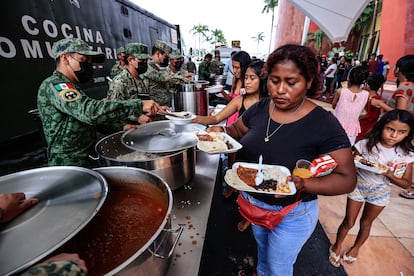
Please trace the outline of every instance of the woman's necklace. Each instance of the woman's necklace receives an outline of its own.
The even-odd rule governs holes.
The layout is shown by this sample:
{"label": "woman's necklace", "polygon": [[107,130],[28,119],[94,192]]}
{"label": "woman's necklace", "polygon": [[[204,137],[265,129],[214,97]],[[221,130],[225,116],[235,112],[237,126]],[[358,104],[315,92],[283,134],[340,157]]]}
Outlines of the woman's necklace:
{"label": "woman's necklace", "polygon": [[303,99],[301,103],[280,125],[270,134],[269,135],[269,130],[271,118],[273,113],[275,109],[275,105],[274,105],[271,113],[268,119],[266,133],[266,135],[264,139],[264,142],[268,142],[273,135],[285,124],[296,114],[303,105],[305,101],[305,99]]}

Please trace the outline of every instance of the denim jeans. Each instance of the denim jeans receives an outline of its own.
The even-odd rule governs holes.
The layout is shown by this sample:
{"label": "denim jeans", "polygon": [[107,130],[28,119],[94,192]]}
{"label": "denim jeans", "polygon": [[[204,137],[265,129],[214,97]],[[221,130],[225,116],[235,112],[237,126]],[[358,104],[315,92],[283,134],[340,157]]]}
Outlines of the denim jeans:
{"label": "denim jeans", "polygon": [[[257,243],[258,251],[258,259],[257,270],[258,276],[286,276],[293,275],[293,266],[302,247],[314,231],[318,220],[319,212],[317,200],[313,200],[306,202],[302,202],[286,215],[282,222],[271,231],[257,225],[252,225],[253,232]],[[282,206],[270,205],[254,198],[243,192],[243,196],[252,204],[265,209],[272,210],[279,210],[283,208]]]}

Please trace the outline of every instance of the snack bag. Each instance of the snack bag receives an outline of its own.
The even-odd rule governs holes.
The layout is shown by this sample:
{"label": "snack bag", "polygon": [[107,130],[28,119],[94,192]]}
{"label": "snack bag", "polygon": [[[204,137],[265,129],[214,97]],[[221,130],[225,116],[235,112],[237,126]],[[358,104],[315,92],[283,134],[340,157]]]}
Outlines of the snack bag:
{"label": "snack bag", "polygon": [[337,165],[336,161],[329,155],[326,155],[315,159],[311,162],[311,166],[310,169],[312,173],[313,177],[318,177],[330,174],[336,167]]}
{"label": "snack bag", "polygon": [[403,162],[392,164],[391,162],[389,163],[391,170],[392,171],[393,171],[394,176],[401,179],[403,176],[405,172],[407,165],[408,165],[407,162]]}

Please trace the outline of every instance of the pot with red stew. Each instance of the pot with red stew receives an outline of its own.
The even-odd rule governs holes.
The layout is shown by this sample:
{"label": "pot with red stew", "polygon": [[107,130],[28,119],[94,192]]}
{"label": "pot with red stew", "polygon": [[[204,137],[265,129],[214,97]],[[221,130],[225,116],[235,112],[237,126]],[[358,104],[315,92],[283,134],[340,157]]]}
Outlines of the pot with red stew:
{"label": "pot with red stew", "polygon": [[172,253],[184,228],[171,230],[170,216],[172,207],[172,191],[165,181],[154,173],[139,168],[123,167],[106,167],[93,169],[105,177],[108,183],[109,191],[107,198],[101,209],[91,222],[73,238],[60,248],[58,252],[76,252],[85,260],[89,270],[88,275],[147,275],[158,276],[165,275],[169,265]]}

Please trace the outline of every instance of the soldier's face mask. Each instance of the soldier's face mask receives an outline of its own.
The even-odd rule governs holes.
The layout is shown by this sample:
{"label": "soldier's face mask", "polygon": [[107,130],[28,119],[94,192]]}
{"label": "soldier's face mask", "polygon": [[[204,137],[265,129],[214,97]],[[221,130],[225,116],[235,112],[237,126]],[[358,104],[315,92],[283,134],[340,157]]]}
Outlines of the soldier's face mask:
{"label": "soldier's face mask", "polygon": [[80,61],[76,59],[73,55],[70,55],[70,57],[79,63],[80,68],[81,69],[77,71],[73,71],[77,78],[80,83],[85,83],[89,81],[92,77],[93,73],[93,70],[92,63],[91,63],[87,61]]}
{"label": "soldier's face mask", "polygon": [[181,67],[183,63],[182,61],[176,61],[174,67],[176,68],[174,69],[178,71],[179,70],[180,70]]}
{"label": "soldier's face mask", "polygon": [[164,54],[164,58],[160,65],[160,67],[167,67],[169,63],[169,59],[167,54]]}
{"label": "soldier's face mask", "polygon": [[138,73],[139,74],[143,74],[147,71],[148,67],[147,59],[137,59],[138,63],[138,67],[136,69]]}

